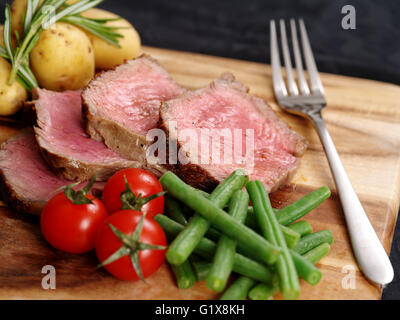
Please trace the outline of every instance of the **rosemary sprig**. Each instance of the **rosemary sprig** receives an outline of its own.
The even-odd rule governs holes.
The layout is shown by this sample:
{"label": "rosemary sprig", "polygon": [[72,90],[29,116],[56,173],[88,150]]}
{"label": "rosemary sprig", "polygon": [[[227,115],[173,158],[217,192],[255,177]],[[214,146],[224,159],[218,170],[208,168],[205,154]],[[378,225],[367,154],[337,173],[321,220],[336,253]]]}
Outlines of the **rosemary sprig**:
{"label": "rosemary sprig", "polygon": [[6,5],[5,14],[5,20],[3,34],[5,49],[12,62],[13,62],[13,51],[11,43],[11,11],[10,7],[7,3]]}
{"label": "rosemary sprig", "polygon": [[36,44],[40,37],[40,33],[44,28],[46,24],[53,23],[60,21],[76,25],[92,33],[115,46],[119,47],[118,39],[122,37],[116,30],[121,28],[107,26],[104,24],[112,19],[93,19],[84,17],[79,14],[102,3],[105,0],[81,0],[71,5],[67,5],[65,0],[44,0],[40,5],[40,0],[28,0],[23,23],[24,34],[22,40],[16,32],[17,47],[14,51],[11,44],[11,10],[7,3],[5,10],[4,35],[4,48],[0,46],[0,56],[8,60],[12,65],[9,81],[10,86],[18,76],[18,80],[26,88],[30,90],[38,86],[37,80],[29,67],[29,54]]}
{"label": "rosemary sprig", "polygon": [[[0,46],[0,56],[4,58],[13,64],[14,52],[12,48],[11,39],[11,11],[8,3],[6,6],[5,13],[4,34],[3,33],[4,43],[4,48]],[[33,87],[37,86],[37,82],[28,65],[27,62],[22,64],[18,70],[18,77],[19,75],[18,81],[23,85],[25,89],[29,90]]]}
{"label": "rosemary sprig", "polygon": [[118,38],[124,37],[113,30],[121,29],[124,27],[115,27],[105,26],[103,22],[99,22],[95,20],[84,17],[80,15],[74,15],[72,16],[67,16],[61,19],[60,21],[69,23],[80,27],[88,31],[101,38],[107,42],[117,47],[121,47],[118,42]]}

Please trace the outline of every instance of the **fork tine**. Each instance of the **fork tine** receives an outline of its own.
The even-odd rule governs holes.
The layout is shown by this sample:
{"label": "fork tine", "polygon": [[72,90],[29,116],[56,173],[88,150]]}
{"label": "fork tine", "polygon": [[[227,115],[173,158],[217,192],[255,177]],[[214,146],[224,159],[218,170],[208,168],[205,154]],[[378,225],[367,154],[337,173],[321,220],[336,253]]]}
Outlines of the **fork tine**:
{"label": "fork tine", "polygon": [[290,22],[291,30],[291,34],[293,45],[295,62],[297,71],[298,80],[300,91],[302,94],[307,95],[310,93],[307,82],[304,75],[303,66],[301,56],[298,39],[297,34],[296,24],[294,19],[291,19]]}
{"label": "fork tine", "polygon": [[308,73],[312,92],[317,93],[324,94],[322,83],[318,74],[318,71],[315,62],[310,43],[308,38],[307,33],[303,19],[300,19],[299,21],[301,37],[303,51]]}
{"label": "fork tine", "polygon": [[271,59],[272,73],[273,85],[275,94],[278,98],[283,96],[287,96],[287,92],[284,81],[282,76],[278,45],[275,21],[271,19],[270,24],[270,41]]}
{"label": "fork tine", "polygon": [[289,92],[292,95],[298,95],[298,89],[295,81],[293,76],[291,59],[290,56],[288,43],[287,39],[285,22],[282,18],[280,21],[280,26],[281,44],[283,52],[284,63],[285,65],[286,71],[286,75]]}

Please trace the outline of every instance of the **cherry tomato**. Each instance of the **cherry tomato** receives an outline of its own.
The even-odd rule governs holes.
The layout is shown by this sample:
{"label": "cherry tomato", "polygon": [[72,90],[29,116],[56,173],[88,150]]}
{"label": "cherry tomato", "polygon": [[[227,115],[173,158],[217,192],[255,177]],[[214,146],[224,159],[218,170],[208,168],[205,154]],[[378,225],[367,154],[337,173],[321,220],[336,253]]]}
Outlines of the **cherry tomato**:
{"label": "cherry tomato", "polygon": [[104,220],[108,215],[104,204],[99,200],[90,195],[85,195],[88,199],[92,200],[92,203],[75,205],[72,201],[68,199],[64,193],[59,193],[49,200],[44,207],[41,214],[40,223],[42,233],[47,242],[57,249],[71,253],[78,254],[88,252],[94,248],[95,239],[98,227],[102,224]]}
{"label": "cherry tomato", "polygon": [[[143,215],[141,212],[130,210],[122,210],[108,217],[100,227],[96,236],[95,247],[96,253],[98,260],[102,263],[112,255],[124,246],[121,241],[114,232],[109,225],[110,224],[120,232],[124,234],[132,237]],[[142,231],[140,235],[137,239],[140,243],[155,245],[165,247],[162,249],[147,249],[138,251],[138,258],[140,267],[144,278],[148,277],[158,270],[164,262],[167,244],[165,233],[160,226],[155,220],[145,217],[143,221]],[[112,262],[104,266],[106,270],[114,276],[122,280],[134,281],[140,278],[135,270],[129,253],[126,254]],[[132,253],[136,250],[131,248],[130,252]]]}
{"label": "cherry tomato", "polygon": [[[125,189],[125,177],[132,191],[137,198],[140,194],[142,199],[151,195],[162,192],[163,190],[161,185],[157,178],[151,173],[143,169],[129,168],[120,171],[113,175],[107,182],[103,190],[102,200],[110,214],[122,210],[121,194]],[[155,215],[163,213],[164,207],[164,196],[161,196],[146,203],[139,209],[135,208],[135,210],[139,210],[143,213],[146,213],[146,218],[153,218]]]}

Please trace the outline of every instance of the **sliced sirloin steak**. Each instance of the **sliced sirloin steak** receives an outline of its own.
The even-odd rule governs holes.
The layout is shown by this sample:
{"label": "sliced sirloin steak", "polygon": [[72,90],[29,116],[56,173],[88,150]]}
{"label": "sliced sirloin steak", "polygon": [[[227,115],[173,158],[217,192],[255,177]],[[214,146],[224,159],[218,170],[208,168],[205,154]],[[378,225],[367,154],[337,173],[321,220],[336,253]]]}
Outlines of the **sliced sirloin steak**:
{"label": "sliced sirloin steak", "polygon": [[142,163],[142,168],[147,169],[158,175],[166,170],[161,166],[146,163],[146,150],[149,144],[146,140],[146,135],[149,130],[157,127],[159,116],[159,109],[161,101],[174,98],[185,92],[171,77],[165,69],[154,59],[144,54],[136,59],[128,61],[112,70],[100,73],[89,83],[82,93],[83,106],[87,132],[92,138],[98,141],[104,141],[109,148],[124,157],[138,161]]}
{"label": "sliced sirloin steak", "polygon": [[[299,158],[307,148],[307,140],[287,127],[262,99],[248,94],[248,89],[234,79],[233,74],[227,73],[211,83],[209,87],[187,92],[175,99],[163,103],[160,110],[160,126],[172,141],[176,141],[185,163],[171,164],[167,166],[192,186],[211,191],[218,183],[229,175],[234,169],[241,168],[248,172],[251,179],[257,179],[263,182],[268,192],[274,191],[280,186],[288,183],[299,164]],[[233,129],[241,129],[242,143],[242,150],[245,151],[246,135],[246,129],[254,129],[254,159],[253,163],[234,161],[233,138]],[[216,160],[221,163],[213,163],[211,156],[212,152],[210,140],[213,134],[200,129],[218,130],[227,129],[233,140],[220,139],[225,143],[220,149],[232,157],[232,161],[228,164],[223,162],[222,156]],[[200,142],[195,149],[191,149],[190,141],[179,134],[185,129],[194,129]],[[177,130],[170,131],[168,125],[169,121],[175,121]],[[203,156],[206,151],[205,162],[200,156],[192,160],[195,153]],[[208,145],[202,144],[208,140]],[[203,134],[205,139],[199,138]],[[227,149],[223,149],[228,142]],[[243,156],[244,151],[238,155]],[[207,153],[206,146],[209,148]]]}
{"label": "sliced sirloin steak", "polygon": [[[73,182],[66,180],[57,177],[49,168],[46,162],[43,160],[32,129],[24,129],[15,136],[3,143],[0,150],[0,191],[2,199],[9,207],[17,211],[30,213],[35,215],[39,215],[45,203],[49,200],[56,190]],[[97,182],[92,190],[96,193],[100,193],[103,189],[104,183]],[[83,183],[76,187],[78,188],[82,187]]]}
{"label": "sliced sirloin steak", "polygon": [[76,91],[54,92],[42,89],[36,89],[34,92],[35,99],[33,103],[36,114],[36,119],[37,125],[34,129],[36,134],[36,139],[44,157],[50,166],[57,175],[67,180],[80,181],[88,180],[96,173],[98,181],[105,181],[114,173],[124,168],[141,166],[138,162],[123,158],[106,147],[104,143],[92,139],[86,134],[84,123],[82,116],[82,106],[80,92]]}

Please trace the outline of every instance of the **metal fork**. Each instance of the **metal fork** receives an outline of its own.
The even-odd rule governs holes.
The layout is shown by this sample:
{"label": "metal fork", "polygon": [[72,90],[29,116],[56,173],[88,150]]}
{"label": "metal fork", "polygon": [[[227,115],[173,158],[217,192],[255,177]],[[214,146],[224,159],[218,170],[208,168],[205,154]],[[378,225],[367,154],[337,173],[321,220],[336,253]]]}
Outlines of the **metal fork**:
{"label": "metal fork", "polygon": [[366,277],[375,283],[383,285],[391,282],[393,278],[393,269],[389,259],[370,222],[355,192],[347,175],[320,112],[326,105],[323,87],[317,69],[303,19],[299,20],[302,49],[309,79],[309,86],[304,75],[301,52],[297,35],[296,23],[294,19],[290,20],[292,44],[297,73],[297,85],[293,75],[285,22],[284,20],[280,20],[280,33],[282,50],[286,72],[287,89],[282,76],[276,27],[274,19],[270,23],[270,34],[271,58],[273,85],[276,98],[282,108],[288,112],[298,114],[311,120],[316,128],[325,151],[338,192],[342,206],[354,253],[360,268]]}

